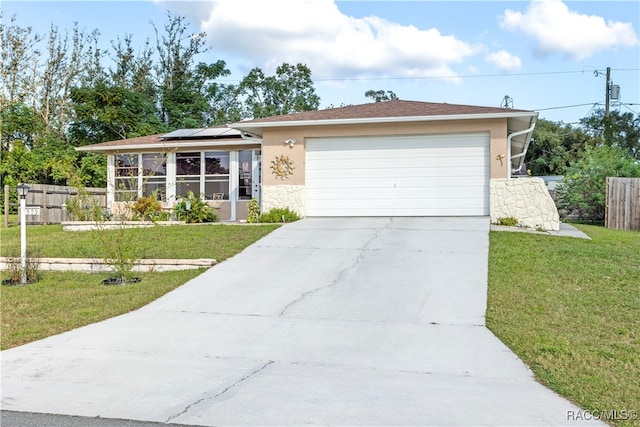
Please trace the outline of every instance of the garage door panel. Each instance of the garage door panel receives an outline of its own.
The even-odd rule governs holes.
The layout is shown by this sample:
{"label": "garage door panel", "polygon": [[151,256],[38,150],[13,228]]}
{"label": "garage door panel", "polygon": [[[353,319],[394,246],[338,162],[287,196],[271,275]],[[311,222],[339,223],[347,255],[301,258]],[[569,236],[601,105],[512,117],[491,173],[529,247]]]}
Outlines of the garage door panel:
{"label": "garage door panel", "polygon": [[[374,191],[384,188],[392,188],[434,189],[443,188],[446,192],[448,188],[473,188],[477,191],[483,191],[485,183],[483,181],[471,180],[467,177],[455,177],[451,178],[441,177],[428,177],[428,181],[413,178],[415,177],[393,177],[393,181],[386,176],[372,178],[352,178],[348,184],[348,188],[342,188],[337,187],[342,184],[343,179],[336,178],[324,180],[313,188],[319,190],[328,190],[337,193],[344,193],[348,195],[368,190]],[[311,198],[317,192],[314,190],[309,197]]]}
{"label": "garage door panel", "polygon": [[[478,164],[477,159],[471,157],[458,159],[446,158],[414,159],[409,158],[396,161],[391,161],[387,159],[351,160],[342,159],[337,161],[327,162],[319,166],[310,167],[306,170],[310,173],[317,171],[323,173],[334,173],[331,171],[368,170],[380,170],[384,169],[393,170],[400,170],[414,168],[437,168],[441,169],[475,167],[482,167],[486,165]],[[452,175],[452,171],[443,171],[448,175]]]}
{"label": "garage door panel", "polygon": [[[455,180],[460,178],[471,179],[477,179],[484,182],[484,178],[475,178],[479,175],[488,173],[488,168],[478,167],[458,167],[454,175],[449,167],[424,167],[422,168],[375,169],[377,170],[355,169],[344,170],[339,173],[330,172],[336,170],[320,170],[308,171],[306,175],[308,180],[317,180],[318,185],[329,183],[333,185],[348,187],[350,183],[345,183],[344,180],[349,180],[364,179],[364,180],[413,178],[418,179],[424,178],[448,180],[449,179]],[[371,182],[375,185],[379,185],[379,182]]]}
{"label": "garage door panel", "polygon": [[375,203],[385,203],[389,200],[400,201],[405,201],[410,205],[418,206],[423,201],[430,200],[431,204],[440,204],[449,203],[452,201],[460,201],[461,205],[474,198],[484,199],[482,189],[474,188],[463,188],[458,191],[453,192],[448,189],[443,189],[435,187],[425,190],[418,191],[412,188],[381,188],[374,191],[369,189],[359,191],[352,193],[330,191],[330,189],[314,191],[314,197],[306,199],[309,205],[315,202],[321,202],[333,200],[342,202],[351,200],[362,201],[371,200]]}
{"label": "garage door panel", "polygon": [[308,216],[388,216],[461,215],[488,215],[488,183],[489,171],[488,134],[465,135],[422,136],[310,139],[306,141],[307,156],[306,161],[307,210]]}
{"label": "garage door panel", "polygon": [[473,159],[477,161],[479,156],[483,154],[485,150],[477,147],[463,149],[456,149],[452,148],[448,149],[403,150],[402,152],[388,150],[384,151],[371,151],[359,152],[351,150],[345,151],[339,151],[341,157],[336,157],[336,152],[313,152],[312,156],[314,160],[320,160],[343,166],[345,162],[350,162],[354,160],[398,162],[399,161],[422,161],[432,159],[447,159],[453,156],[460,159]]}
{"label": "garage door panel", "polygon": [[[400,147],[404,149],[409,149],[413,148],[420,149],[425,149],[425,140],[428,139],[429,148],[473,148],[477,147],[475,137],[482,134],[455,135],[466,137],[469,139],[457,141],[455,147],[451,146],[452,135],[432,135],[424,136],[420,135],[392,136],[386,136],[365,138],[355,137],[333,138],[313,138],[306,140],[313,142],[313,146],[307,147],[307,152],[331,152],[338,151],[346,153],[350,151],[360,151],[364,150],[371,151],[393,151]],[[315,141],[324,140],[316,146]],[[390,145],[389,141],[393,141]]]}
{"label": "garage door panel", "polygon": [[[428,216],[469,216],[469,207],[457,208],[448,207],[444,208],[439,207],[427,208],[423,207],[419,208],[413,206],[409,208],[404,208],[394,207],[390,209],[386,207],[379,206],[368,208],[355,208],[349,209],[349,215],[345,215],[345,209],[340,207],[325,209],[318,209],[314,216],[336,217],[351,216],[356,216],[365,217],[370,216],[374,217],[385,216],[407,217]],[[477,209],[482,209],[478,207]]]}

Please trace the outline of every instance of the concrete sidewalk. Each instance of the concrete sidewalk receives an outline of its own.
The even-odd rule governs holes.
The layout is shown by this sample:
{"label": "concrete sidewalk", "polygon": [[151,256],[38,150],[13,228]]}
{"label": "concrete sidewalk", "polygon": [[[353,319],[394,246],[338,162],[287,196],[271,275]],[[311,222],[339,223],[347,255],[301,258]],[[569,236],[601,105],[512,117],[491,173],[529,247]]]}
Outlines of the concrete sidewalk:
{"label": "concrete sidewalk", "polygon": [[222,425],[573,425],[571,414],[580,410],[536,382],[528,368],[485,327],[489,218],[330,218],[308,219],[283,226],[238,255],[218,265],[178,289],[138,311],[43,340],[2,352],[2,410],[20,411],[212,426]]}

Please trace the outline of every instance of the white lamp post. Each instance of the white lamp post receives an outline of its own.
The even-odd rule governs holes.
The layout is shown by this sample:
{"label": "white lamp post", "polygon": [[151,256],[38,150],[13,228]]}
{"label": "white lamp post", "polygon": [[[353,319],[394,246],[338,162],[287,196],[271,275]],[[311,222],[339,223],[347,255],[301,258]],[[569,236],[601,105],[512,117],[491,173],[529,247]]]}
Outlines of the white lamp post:
{"label": "white lamp post", "polygon": [[27,283],[26,260],[26,196],[29,190],[29,186],[22,183],[17,186],[17,190],[20,198],[20,213],[21,235],[21,267],[22,273],[21,282],[23,285]]}

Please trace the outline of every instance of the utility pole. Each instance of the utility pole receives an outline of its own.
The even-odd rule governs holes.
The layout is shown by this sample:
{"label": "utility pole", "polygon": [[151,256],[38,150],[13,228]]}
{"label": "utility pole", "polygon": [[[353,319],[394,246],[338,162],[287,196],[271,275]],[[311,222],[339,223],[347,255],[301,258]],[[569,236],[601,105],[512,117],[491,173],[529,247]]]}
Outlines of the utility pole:
{"label": "utility pole", "polygon": [[610,67],[607,67],[606,72],[606,96],[605,113],[605,117],[609,117],[610,101]]}

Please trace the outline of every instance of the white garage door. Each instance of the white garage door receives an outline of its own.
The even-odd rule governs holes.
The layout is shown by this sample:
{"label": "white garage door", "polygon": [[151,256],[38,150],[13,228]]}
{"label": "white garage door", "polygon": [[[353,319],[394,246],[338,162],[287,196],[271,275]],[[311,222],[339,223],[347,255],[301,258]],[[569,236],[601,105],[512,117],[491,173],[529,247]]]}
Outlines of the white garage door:
{"label": "white garage door", "polygon": [[314,138],[306,140],[306,164],[307,216],[464,216],[489,214],[489,135],[485,133],[471,134],[416,136],[338,138]]}

